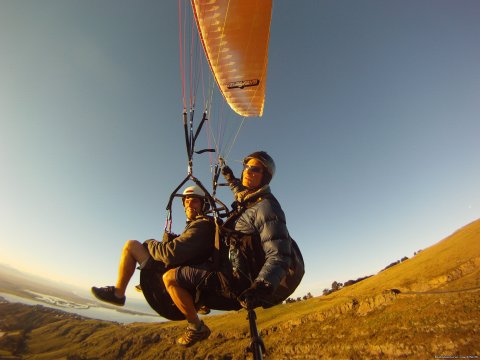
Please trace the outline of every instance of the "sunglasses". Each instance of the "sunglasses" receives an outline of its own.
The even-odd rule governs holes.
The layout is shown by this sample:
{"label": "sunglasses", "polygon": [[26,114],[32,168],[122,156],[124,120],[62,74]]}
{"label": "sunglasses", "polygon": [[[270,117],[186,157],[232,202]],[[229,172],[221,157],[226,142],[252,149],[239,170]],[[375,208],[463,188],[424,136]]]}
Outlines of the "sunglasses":
{"label": "sunglasses", "polygon": [[261,173],[263,172],[263,168],[258,166],[253,166],[245,164],[243,166],[244,171],[248,171],[254,173]]}

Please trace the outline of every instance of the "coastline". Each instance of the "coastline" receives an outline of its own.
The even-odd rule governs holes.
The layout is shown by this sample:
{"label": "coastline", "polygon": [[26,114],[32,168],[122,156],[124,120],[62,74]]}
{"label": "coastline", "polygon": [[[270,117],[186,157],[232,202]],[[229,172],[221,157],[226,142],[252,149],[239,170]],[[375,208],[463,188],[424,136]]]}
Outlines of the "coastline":
{"label": "coastline", "polygon": [[62,311],[72,313],[89,318],[101,320],[128,324],[138,322],[152,323],[155,322],[165,322],[167,320],[157,315],[142,314],[137,312],[126,309],[128,312],[100,306],[93,303],[90,303],[85,305],[76,303],[52,296],[38,293],[28,290],[27,291],[32,294],[33,298],[28,298],[4,292],[0,292],[0,298],[10,303],[20,303],[32,306],[40,305]]}

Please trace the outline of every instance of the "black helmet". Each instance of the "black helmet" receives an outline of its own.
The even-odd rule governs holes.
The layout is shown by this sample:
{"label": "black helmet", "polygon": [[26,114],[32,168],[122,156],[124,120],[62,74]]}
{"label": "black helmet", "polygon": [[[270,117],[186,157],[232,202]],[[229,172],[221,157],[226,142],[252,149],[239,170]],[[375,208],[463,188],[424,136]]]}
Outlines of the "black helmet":
{"label": "black helmet", "polygon": [[275,163],[271,156],[264,151],[258,151],[251,154],[244,158],[243,163],[244,164],[245,164],[251,159],[255,159],[261,162],[265,169],[266,169],[266,173],[264,175],[263,182],[262,180],[263,185],[268,184],[269,184],[275,173],[276,168]]}

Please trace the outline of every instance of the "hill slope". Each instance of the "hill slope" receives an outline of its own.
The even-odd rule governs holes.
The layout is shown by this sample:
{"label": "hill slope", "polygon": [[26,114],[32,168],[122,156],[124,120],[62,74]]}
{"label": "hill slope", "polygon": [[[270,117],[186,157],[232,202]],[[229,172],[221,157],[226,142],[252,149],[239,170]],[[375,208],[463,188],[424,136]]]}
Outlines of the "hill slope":
{"label": "hill slope", "polygon": [[[477,220],[412,258],[363,281],[326,296],[318,297],[297,303],[280,305],[270,309],[257,311],[258,325],[267,348],[268,359],[310,359],[329,358],[352,359],[377,358],[429,358],[449,356],[480,356],[480,220]],[[249,344],[248,324],[245,311],[206,317],[213,334],[209,339],[188,349],[179,348],[174,342],[183,329],[184,323],[140,324],[125,325],[82,318],[44,308],[4,303],[0,307],[0,349],[0,358],[51,359],[154,359],[244,359],[243,350]]]}

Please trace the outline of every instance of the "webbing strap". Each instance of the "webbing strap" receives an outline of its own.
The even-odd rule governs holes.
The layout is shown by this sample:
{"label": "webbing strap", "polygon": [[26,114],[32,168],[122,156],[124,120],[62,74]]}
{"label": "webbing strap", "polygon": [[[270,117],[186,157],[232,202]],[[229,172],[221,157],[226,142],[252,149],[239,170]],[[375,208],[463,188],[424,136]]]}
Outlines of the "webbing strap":
{"label": "webbing strap", "polygon": [[261,201],[265,198],[260,196],[251,203],[246,206],[239,207],[236,211],[232,212],[225,221],[224,224],[219,218],[215,218],[215,238],[214,247],[213,262],[214,268],[217,272],[220,267],[220,255],[221,251],[222,239],[224,235],[231,235],[238,232],[233,229],[229,229],[226,224],[229,224],[235,219],[239,217],[244,211],[251,207],[255,204]]}
{"label": "webbing strap", "polygon": [[214,246],[213,263],[215,271],[219,270],[220,262],[220,257],[221,237],[221,228],[222,224],[221,224],[219,219],[215,217],[215,239]]}

